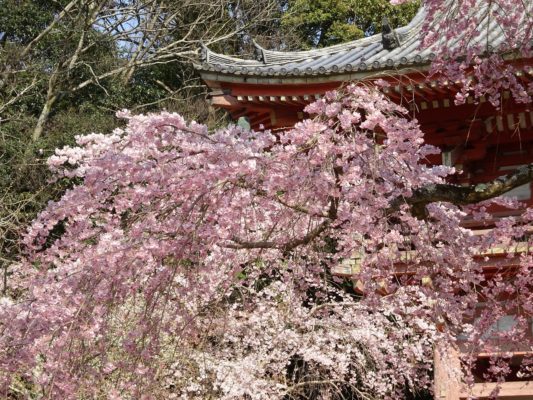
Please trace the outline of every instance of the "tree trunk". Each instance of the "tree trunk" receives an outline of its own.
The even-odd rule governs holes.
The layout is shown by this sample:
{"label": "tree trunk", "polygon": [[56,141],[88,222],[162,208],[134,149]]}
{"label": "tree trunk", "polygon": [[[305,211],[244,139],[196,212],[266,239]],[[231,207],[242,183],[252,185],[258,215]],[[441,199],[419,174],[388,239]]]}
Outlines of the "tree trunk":
{"label": "tree trunk", "polygon": [[34,142],[38,140],[41,136],[45,125],[48,120],[49,115],[53,105],[55,102],[56,98],[55,94],[54,96],[48,97],[43,107],[40,115],[32,134],[32,141]]}
{"label": "tree trunk", "polygon": [[45,103],[41,111],[39,118],[35,127],[32,134],[32,141],[35,142],[41,137],[44,127],[48,120],[52,107],[57,99],[56,89],[55,84],[57,79],[58,73],[56,69],[49,78],[47,94]]}

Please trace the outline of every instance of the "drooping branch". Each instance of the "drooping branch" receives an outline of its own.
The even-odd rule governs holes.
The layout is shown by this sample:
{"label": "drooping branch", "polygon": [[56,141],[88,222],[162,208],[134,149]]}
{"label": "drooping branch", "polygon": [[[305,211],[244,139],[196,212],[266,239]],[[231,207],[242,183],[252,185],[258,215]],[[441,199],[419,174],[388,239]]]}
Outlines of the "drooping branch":
{"label": "drooping branch", "polygon": [[258,241],[247,241],[237,238],[232,239],[233,244],[226,245],[227,247],[237,249],[278,249],[285,252],[289,252],[300,246],[309,244],[310,243],[317,238],[331,226],[332,221],[335,221],[337,217],[338,199],[336,198],[330,198],[328,212],[328,219],[323,220],[323,221],[305,235],[299,238],[292,239],[286,242]]}
{"label": "drooping branch", "polygon": [[329,219],[322,222],[315,228],[302,237],[285,242],[280,243],[269,241],[245,241],[238,238],[233,238],[232,240],[235,244],[229,244],[225,247],[237,249],[278,249],[287,252],[294,250],[296,247],[308,244],[315,239],[329,227],[331,222]]}
{"label": "drooping branch", "polygon": [[410,206],[415,216],[424,217],[426,214],[425,208],[428,204],[436,202],[447,202],[458,205],[465,205],[472,204],[491,199],[504,194],[520,186],[528,183],[533,180],[533,164],[529,164],[518,168],[518,169],[512,173],[505,176],[499,177],[489,182],[466,186],[461,186],[450,184],[434,184],[415,190],[412,196],[408,198],[403,197],[395,199],[387,211],[387,214],[397,211],[402,204],[406,204]]}

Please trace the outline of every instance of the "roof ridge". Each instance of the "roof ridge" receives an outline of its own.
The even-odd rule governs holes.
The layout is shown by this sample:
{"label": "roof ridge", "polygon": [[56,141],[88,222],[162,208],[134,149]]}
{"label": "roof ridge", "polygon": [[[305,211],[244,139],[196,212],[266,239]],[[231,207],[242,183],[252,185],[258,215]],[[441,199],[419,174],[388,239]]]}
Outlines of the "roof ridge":
{"label": "roof ridge", "polygon": [[[328,55],[350,50],[354,48],[366,46],[378,42],[382,40],[382,34],[378,33],[370,36],[343,43],[330,46],[323,48],[306,50],[292,51],[285,51],[265,49],[254,41],[258,48],[260,48],[263,54],[265,64],[269,64],[268,58],[275,58],[279,57],[290,58],[294,61],[310,58],[316,58],[320,56]],[[394,28],[394,31],[399,37],[402,43],[407,36],[415,35],[422,26],[426,12],[425,7],[421,6],[411,21],[406,25],[398,28]]]}
{"label": "roof ridge", "polygon": [[[205,46],[202,49],[202,64],[194,66],[201,71],[211,71],[221,75],[231,75],[227,79],[242,80],[236,75],[261,79],[284,77],[290,80],[294,78],[304,81],[313,76],[342,75],[344,79],[349,79],[356,74],[360,76],[376,71],[424,66],[430,63],[435,57],[434,53],[436,46],[441,45],[446,38],[442,37],[436,42],[423,48],[419,45],[423,42],[423,28],[426,21],[426,9],[423,5],[409,24],[393,30],[389,29],[383,34],[374,35],[350,42],[313,50],[290,52],[265,49],[255,41],[253,43],[256,49],[256,60],[245,59],[214,53]],[[487,47],[496,49],[504,44],[505,36],[498,34],[498,24],[491,23],[486,33]],[[459,35],[453,42],[446,43],[452,50],[460,45],[463,36]],[[481,9],[473,12],[481,13],[485,11]],[[336,79],[334,76],[326,79]]]}
{"label": "roof ridge", "polygon": [[[201,43],[201,61],[205,63],[210,64],[211,59],[215,59],[219,63],[223,63],[228,65],[245,63],[251,65],[265,65],[263,66],[288,64],[294,62],[307,59],[316,59],[320,57],[349,51],[355,48],[367,46],[382,41],[382,34],[378,33],[370,36],[339,44],[323,48],[306,50],[290,51],[271,50],[263,47],[252,38],[252,43],[255,48],[256,58],[257,59],[253,60],[222,54],[215,52],[203,43]],[[400,39],[400,46],[405,38],[415,35],[420,28],[424,20],[425,12],[425,7],[421,6],[413,19],[406,25],[402,27],[393,29]]]}

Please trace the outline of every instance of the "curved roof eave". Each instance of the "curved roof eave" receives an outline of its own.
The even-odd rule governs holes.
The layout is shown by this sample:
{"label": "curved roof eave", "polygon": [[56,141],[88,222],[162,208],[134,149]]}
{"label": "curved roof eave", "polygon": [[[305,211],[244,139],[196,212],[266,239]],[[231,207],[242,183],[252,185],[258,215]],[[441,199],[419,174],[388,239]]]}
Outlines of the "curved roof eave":
{"label": "curved roof eave", "polygon": [[[274,81],[303,83],[317,80],[324,81],[342,80],[346,77],[356,79],[350,77],[363,77],[375,74],[397,73],[406,69],[425,69],[435,57],[435,49],[443,45],[448,46],[452,50],[461,43],[461,34],[453,43],[445,43],[443,37],[428,48],[422,48],[423,28],[426,14],[423,6],[409,24],[392,32],[398,43],[392,46],[386,44],[386,34],[379,34],[346,43],[315,50],[288,52],[266,50],[254,42],[260,60],[243,59],[216,53],[203,45],[201,63],[194,66],[203,76],[215,77],[219,81],[270,83]],[[486,36],[472,39],[471,43],[475,44],[486,39],[489,47],[497,49],[505,45],[505,36],[496,20],[488,18],[487,7],[481,7],[473,11],[481,17],[481,23],[488,26],[483,31]]]}

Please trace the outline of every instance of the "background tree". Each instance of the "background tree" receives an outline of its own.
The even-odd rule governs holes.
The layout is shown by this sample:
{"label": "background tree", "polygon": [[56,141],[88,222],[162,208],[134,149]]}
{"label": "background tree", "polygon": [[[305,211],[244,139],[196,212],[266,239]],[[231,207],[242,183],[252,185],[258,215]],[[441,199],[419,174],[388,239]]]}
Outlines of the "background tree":
{"label": "background tree", "polygon": [[394,28],[405,25],[411,20],[419,6],[419,2],[411,2],[398,7],[392,6],[388,0],[319,0],[315,1],[295,0],[288,0],[286,11],[282,18],[282,26],[298,36],[303,44],[307,47],[323,47],[361,38],[367,35],[376,33],[381,31],[383,18],[387,17]]}
{"label": "background tree", "polygon": [[[183,1],[178,3],[159,0],[116,2],[77,0],[48,7],[47,1],[28,6],[28,2],[4,4],[4,19],[11,19],[16,22],[6,26],[10,30],[3,33],[4,46],[16,46],[19,51],[13,52],[14,58],[6,58],[2,73],[6,79],[15,71],[12,65],[19,65],[17,72],[33,73],[28,67],[35,67],[34,73],[42,73],[46,88],[45,98],[32,135],[34,141],[40,137],[53,106],[61,98],[78,93],[89,86],[95,86],[105,91],[105,83],[112,77],[119,76],[123,84],[128,84],[137,69],[153,65],[189,61],[197,54],[198,41],[202,40],[209,44],[234,36],[247,27],[250,20],[267,18],[276,3],[268,2],[257,4],[225,1],[205,2]],[[16,24],[33,13],[42,11],[44,15],[37,20],[42,22],[42,29],[17,28]],[[103,57],[102,50],[107,51],[111,57]],[[35,63],[39,58],[44,64]],[[19,14],[25,15],[17,19]]]}
{"label": "background tree", "polygon": [[135,110],[152,110],[164,108],[177,110],[193,119],[200,119],[213,126],[225,121],[225,116],[210,109],[205,100],[205,91],[189,62],[196,55],[200,40],[215,46],[219,42],[239,48],[235,43],[242,42],[242,32],[252,33],[259,20],[266,24],[278,14],[278,4],[274,1],[169,1],[157,0],[135,1],[103,1],[81,0],[64,1],[0,0],[0,191],[2,198],[0,205],[0,263],[6,267],[19,253],[19,234],[48,200],[59,195],[65,187],[47,184],[49,176],[43,162],[55,148],[74,143],[74,135],[96,131],[110,131],[120,124],[114,117],[116,111],[125,107]]}

